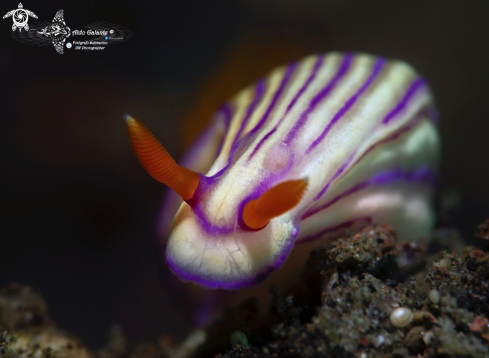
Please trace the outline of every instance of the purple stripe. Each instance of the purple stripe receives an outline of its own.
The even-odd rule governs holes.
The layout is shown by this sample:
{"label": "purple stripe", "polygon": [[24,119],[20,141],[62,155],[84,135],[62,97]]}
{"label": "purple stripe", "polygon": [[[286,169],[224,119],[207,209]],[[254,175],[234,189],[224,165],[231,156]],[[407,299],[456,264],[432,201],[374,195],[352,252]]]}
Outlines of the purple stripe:
{"label": "purple stripe", "polygon": [[[427,113],[426,111],[421,111],[419,115],[408,125],[402,128],[393,134],[389,137],[378,142],[374,144],[365,151],[355,162],[348,170],[347,173],[354,168],[365,156],[379,145],[392,141],[400,137],[404,133],[409,131],[415,127]],[[339,175],[344,173],[344,170],[348,165],[356,154],[356,150],[348,159],[346,163],[342,165],[325,187],[321,191],[313,200],[317,200],[321,198],[332,183]]]}
{"label": "purple stripe", "polygon": [[338,71],[326,87],[321,90],[312,100],[309,104],[308,108],[302,113],[298,121],[291,130],[287,136],[284,142],[288,145],[296,136],[300,129],[306,122],[310,114],[321,101],[329,95],[336,85],[345,75],[348,71],[350,67],[352,60],[353,56],[350,52],[344,56],[344,57]]}
{"label": "purple stripe", "polygon": [[231,108],[229,104],[227,104],[222,106],[218,111],[223,113],[225,117],[225,129],[221,140],[217,151],[216,158],[220,155],[226,136],[228,132],[231,120],[232,114]]}
{"label": "purple stripe", "polygon": [[344,115],[356,102],[358,99],[372,83],[378,75],[386,62],[384,58],[379,58],[375,65],[371,74],[367,80],[362,86],[345,104],[336,114],[333,118],[328,124],[321,134],[311,145],[306,151],[306,155],[313,150],[325,137],[331,129]]}
{"label": "purple stripe", "polygon": [[310,84],[315,78],[324,61],[325,54],[320,54],[322,55],[319,55],[313,68],[312,72],[304,84],[291,102],[287,108],[285,113],[283,117],[281,119],[278,124],[280,124],[280,123],[293,107],[301,96],[306,91]]}
{"label": "purple stripe", "polygon": [[[393,134],[389,137],[378,142],[374,144],[365,151],[355,162],[348,170],[348,172],[365,157],[365,156],[379,145],[389,142],[398,138],[404,133],[409,131],[415,127],[421,120],[425,116],[429,114],[427,111],[421,111],[419,115],[408,125],[402,128]],[[356,154],[356,150],[339,169],[328,183],[314,199],[317,200],[321,198],[332,183],[340,174],[343,174],[345,169],[351,161]]]}
{"label": "purple stripe", "polygon": [[235,138],[231,147],[230,156],[231,157],[237,147],[237,143],[247,123],[259,101],[260,101],[263,95],[265,86],[265,80],[261,79],[256,86],[256,93],[254,99],[248,108],[244,119],[242,120],[240,128]]}
{"label": "purple stripe", "polygon": [[372,145],[360,156],[349,170],[350,170],[364,158],[364,157],[378,146],[392,141],[398,138],[405,133],[408,132],[419,124],[422,118],[429,115],[429,112],[421,111],[415,118],[413,121],[396,132],[394,132],[391,136],[381,140],[377,142]]}
{"label": "purple stripe", "polygon": [[352,160],[356,153],[356,150],[347,160],[338,170],[329,181],[327,184],[314,199],[314,201],[316,201],[320,199],[324,194],[330,186],[335,179],[342,174]]}
{"label": "purple stripe", "polygon": [[417,91],[419,89],[425,86],[426,82],[421,78],[417,78],[417,79],[413,81],[410,87],[401,100],[393,110],[384,118],[382,122],[383,124],[387,124],[397,116],[406,106],[408,102],[414,95]]}
{"label": "purple stripe", "polygon": [[287,115],[294,106],[298,100],[307,89],[312,81],[315,79],[317,73],[321,67],[324,61],[324,54],[318,55],[318,57],[311,73],[306,81],[294,98],[288,106],[284,114],[278,122],[276,126],[262,138],[258,144],[254,149],[248,160],[252,159],[253,157],[263,144],[277,129]]}
{"label": "purple stripe", "polygon": [[[210,222],[206,215],[202,206],[202,197],[213,189],[219,180],[219,175],[227,168],[224,168],[218,173],[211,177],[209,177],[199,173],[200,181],[192,197],[185,201],[191,208],[192,206],[194,216],[196,217],[201,229],[206,233],[210,235],[225,235],[236,231],[235,221],[230,223],[231,224],[220,226]],[[248,194],[241,202],[237,203],[237,213],[238,223],[241,228],[246,228],[242,219],[242,213],[248,201],[259,198],[264,192],[272,187],[277,181],[277,179],[282,178],[290,171],[294,164],[294,160],[289,160],[286,166],[279,172],[270,174],[261,180],[259,184],[252,190],[250,190]]]}
{"label": "purple stripe", "polygon": [[434,185],[434,173],[427,167],[423,167],[411,172],[407,172],[400,169],[395,169],[387,172],[381,173],[356,185],[332,199],[327,203],[317,208],[311,210],[304,214],[302,220],[314,215],[319,212],[331,206],[340,200],[361,190],[374,185],[385,185],[399,181],[406,181],[412,183],[423,182],[427,181]]}
{"label": "purple stripe", "polygon": [[213,187],[217,181],[216,175],[212,177],[208,177],[204,175],[199,173],[200,178],[199,183],[192,198],[186,200],[187,204],[193,209],[194,216],[198,218],[198,221],[202,230],[208,234],[215,235],[223,235],[228,234],[234,231],[234,225],[226,226],[227,225],[221,226],[213,225],[207,218],[201,205],[202,203],[202,198],[206,192],[209,192]]}
{"label": "purple stripe", "polygon": [[277,130],[277,126],[270,131],[262,138],[258,144],[254,149],[252,153],[248,159],[249,160],[253,158],[253,157],[256,153],[261,147],[266,140]]}
{"label": "purple stripe", "polygon": [[229,167],[233,159],[233,155],[237,148],[239,139],[245,127],[247,122],[255,109],[256,106],[264,95],[265,80],[263,79],[256,84],[256,90],[255,97],[251,103],[248,108],[245,116],[241,123],[240,128],[234,139],[229,152],[228,157],[228,162],[225,167],[224,167],[217,173],[212,176],[212,178],[218,177],[224,173]]}
{"label": "purple stripe", "polygon": [[272,110],[276,104],[282,93],[292,74],[297,66],[296,62],[288,66],[287,70],[281,83],[273,98],[273,99],[266,112],[260,121],[253,129],[250,133],[253,134],[255,133],[261,128],[268,118]]}
{"label": "purple stripe", "polygon": [[296,245],[299,245],[315,241],[319,239],[322,239],[325,235],[333,233],[340,231],[345,231],[349,228],[358,223],[364,222],[363,226],[367,226],[372,224],[372,219],[369,217],[362,217],[347,221],[331,227],[329,227],[309,236],[306,237],[297,242]]}

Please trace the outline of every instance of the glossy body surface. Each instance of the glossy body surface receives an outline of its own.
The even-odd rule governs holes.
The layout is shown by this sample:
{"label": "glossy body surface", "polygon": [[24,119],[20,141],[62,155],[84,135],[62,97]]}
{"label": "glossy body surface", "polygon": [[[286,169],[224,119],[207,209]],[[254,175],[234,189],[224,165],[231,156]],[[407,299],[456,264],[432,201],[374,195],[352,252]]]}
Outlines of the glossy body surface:
{"label": "glossy body surface", "polygon": [[[307,57],[303,60],[275,70],[267,77],[239,93],[220,109],[209,126],[186,155],[181,164],[199,173],[200,179],[192,197],[184,201],[173,193],[167,196],[160,219],[160,238],[166,245],[166,260],[173,272],[185,281],[192,281],[206,288],[238,289],[258,283],[285,263],[295,246],[321,243],[350,228],[357,228],[373,222],[387,223],[397,231],[401,240],[413,240],[429,231],[434,220],[430,205],[438,158],[439,142],[435,123],[437,119],[430,91],[425,81],[406,63],[363,54],[331,53]],[[273,218],[261,229],[250,228],[243,219],[243,211],[250,201],[259,199],[265,192],[281,183],[301,180],[308,185],[293,208]]]}

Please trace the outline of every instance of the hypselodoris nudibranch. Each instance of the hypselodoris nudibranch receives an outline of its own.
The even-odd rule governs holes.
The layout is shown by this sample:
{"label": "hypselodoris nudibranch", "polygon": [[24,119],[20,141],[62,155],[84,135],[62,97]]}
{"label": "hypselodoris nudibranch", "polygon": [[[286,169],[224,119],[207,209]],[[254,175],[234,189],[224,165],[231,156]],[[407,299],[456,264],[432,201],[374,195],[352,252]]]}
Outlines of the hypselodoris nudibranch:
{"label": "hypselodoris nudibranch", "polygon": [[439,140],[436,128],[437,112],[427,83],[406,63],[363,54],[330,53],[310,56],[302,60],[274,70],[265,78],[238,93],[217,112],[211,123],[178,166],[163,147],[140,122],[129,116],[125,117],[132,145],[138,159],[149,174],[172,189],[176,195],[168,198],[164,215],[173,217],[172,224],[163,221],[162,238],[166,243],[165,258],[172,271],[184,281],[190,281],[207,288],[240,289],[257,283],[282,266],[297,245],[323,242],[336,233],[375,222],[388,224],[396,230],[401,240],[412,240],[428,232],[434,220],[431,203],[439,150]]}

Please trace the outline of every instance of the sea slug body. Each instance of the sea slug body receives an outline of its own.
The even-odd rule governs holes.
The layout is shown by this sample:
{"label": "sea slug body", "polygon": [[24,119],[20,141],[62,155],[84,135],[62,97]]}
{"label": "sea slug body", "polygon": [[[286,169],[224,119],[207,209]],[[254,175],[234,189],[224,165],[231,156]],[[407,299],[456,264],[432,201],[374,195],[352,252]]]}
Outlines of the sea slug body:
{"label": "sea slug body", "polygon": [[439,142],[436,127],[437,115],[427,83],[406,63],[363,54],[330,53],[323,55],[314,55],[275,70],[267,77],[239,93],[219,110],[210,125],[178,166],[142,124],[131,117],[126,117],[132,145],[143,166],[154,178],[166,184],[178,194],[170,194],[164,204],[160,224],[161,240],[166,243],[165,258],[172,271],[182,279],[209,288],[237,289],[253,285],[284,265],[295,246],[316,245],[348,229],[364,226],[373,222],[386,223],[393,227],[401,240],[415,239],[428,231],[432,224],[431,197],[438,160]]}

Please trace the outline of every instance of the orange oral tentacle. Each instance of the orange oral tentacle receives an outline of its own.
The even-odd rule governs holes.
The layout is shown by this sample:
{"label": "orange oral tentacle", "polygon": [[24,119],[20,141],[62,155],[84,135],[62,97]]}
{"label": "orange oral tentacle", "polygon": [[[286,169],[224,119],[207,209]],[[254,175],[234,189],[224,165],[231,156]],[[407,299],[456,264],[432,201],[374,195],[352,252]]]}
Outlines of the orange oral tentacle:
{"label": "orange oral tentacle", "polygon": [[261,195],[258,199],[249,201],[244,208],[243,213],[243,221],[250,229],[260,229],[266,226],[271,219],[281,215],[296,206],[301,200],[307,186],[307,180],[303,179],[287,181],[276,185]]}
{"label": "orange oral tentacle", "polygon": [[142,123],[128,115],[125,116],[126,122],[131,144],[138,159],[150,176],[168,186],[185,200],[191,199],[198,185],[200,179],[199,174],[177,164],[161,144]]}

